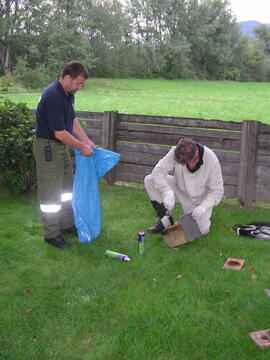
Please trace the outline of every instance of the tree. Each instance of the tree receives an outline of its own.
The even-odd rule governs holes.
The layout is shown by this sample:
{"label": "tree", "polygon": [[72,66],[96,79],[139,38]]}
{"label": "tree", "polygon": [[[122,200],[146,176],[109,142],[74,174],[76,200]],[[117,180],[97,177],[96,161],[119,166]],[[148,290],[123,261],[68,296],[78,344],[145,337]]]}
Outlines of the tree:
{"label": "tree", "polygon": [[186,24],[186,8],[187,0],[130,0],[127,4],[127,10],[133,20],[132,24],[134,31],[134,36],[138,53],[138,58],[145,63],[142,69],[142,74],[149,76],[181,77],[185,71],[185,66],[188,62],[188,57],[189,47],[183,35]]}
{"label": "tree", "polygon": [[189,12],[190,14],[190,19],[188,25],[188,30],[186,35],[189,41],[191,48],[191,55],[193,63],[197,73],[205,77],[218,78],[223,78],[230,63],[232,55],[232,43],[233,35],[237,30],[235,26],[235,20],[231,13],[228,0],[202,0],[199,5],[197,1],[192,2]]}
{"label": "tree", "polygon": [[37,61],[44,60],[44,51],[45,47],[39,43],[39,39],[44,39],[44,33],[46,33],[47,26],[46,22],[47,16],[50,16],[51,6],[50,1],[40,0],[6,0],[4,5],[0,5],[1,18],[0,23],[0,50],[1,64],[4,74],[9,75],[11,74],[12,67],[15,65],[19,58],[25,58],[31,68],[36,65]]}
{"label": "tree", "polygon": [[256,40],[251,42],[242,38],[231,11],[229,0],[78,0],[74,1],[68,0],[2,0],[0,7],[0,54],[2,73],[10,75],[12,71],[27,86],[39,87],[57,76],[65,63],[73,59],[81,60],[91,71],[92,75],[108,77],[125,76],[179,78],[201,77],[201,78],[242,80],[249,79],[267,79],[270,60],[270,29],[263,25],[255,28]]}
{"label": "tree", "polygon": [[49,74],[53,77],[60,73],[65,64],[74,59],[79,60],[90,67],[91,61],[91,57],[89,49],[87,45],[86,40],[81,32],[81,14],[80,1],[76,2],[75,8],[70,0],[56,0],[53,5],[53,12],[48,21],[48,27],[46,35],[47,44],[47,53],[45,65]]}
{"label": "tree", "polygon": [[83,0],[81,15],[82,13],[81,30],[88,42],[89,49],[93,55],[94,59],[93,64],[94,67],[93,72],[96,76],[118,76],[124,73],[124,68],[127,63],[127,55],[132,42],[131,35],[130,20],[123,10],[123,5],[117,0],[94,0],[90,3]]}
{"label": "tree", "polygon": [[258,39],[262,42],[264,47],[264,51],[266,54],[270,54],[270,27],[265,24],[260,24],[254,28],[254,32],[257,39]]}
{"label": "tree", "polygon": [[0,53],[1,65],[3,72],[6,76],[10,76],[11,74],[10,54],[11,46],[11,40],[12,36],[19,27],[18,16],[17,16],[19,5],[19,0],[6,0],[0,4]]}

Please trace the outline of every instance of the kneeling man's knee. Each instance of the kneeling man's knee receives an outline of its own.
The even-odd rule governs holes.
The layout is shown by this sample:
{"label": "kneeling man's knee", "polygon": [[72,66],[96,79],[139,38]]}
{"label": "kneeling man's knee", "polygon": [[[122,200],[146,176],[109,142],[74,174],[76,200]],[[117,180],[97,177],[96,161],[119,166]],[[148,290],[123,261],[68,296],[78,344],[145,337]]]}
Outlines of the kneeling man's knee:
{"label": "kneeling man's knee", "polygon": [[209,233],[210,231],[210,227],[201,229],[200,230],[203,236],[204,235],[205,235]]}
{"label": "kneeling man's knee", "polygon": [[146,187],[150,182],[151,182],[152,178],[151,174],[149,175],[147,175],[144,179],[144,183]]}
{"label": "kneeling man's knee", "polygon": [[199,221],[198,222],[198,226],[203,236],[204,235],[205,235],[209,233],[211,224],[211,221],[207,220],[209,221],[203,221],[205,222]]}

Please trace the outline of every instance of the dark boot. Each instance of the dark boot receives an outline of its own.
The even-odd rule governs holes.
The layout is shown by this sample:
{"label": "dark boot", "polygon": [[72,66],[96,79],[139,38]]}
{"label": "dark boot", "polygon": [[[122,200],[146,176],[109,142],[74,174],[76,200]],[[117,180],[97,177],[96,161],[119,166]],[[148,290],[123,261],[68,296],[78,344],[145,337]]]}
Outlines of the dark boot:
{"label": "dark boot", "polygon": [[163,229],[164,231],[164,227],[160,219],[155,223],[155,224],[147,229],[148,232],[151,233],[161,233],[162,231]]}
{"label": "dark boot", "polygon": [[52,238],[44,238],[45,241],[49,244],[55,247],[60,248],[65,248],[69,246],[70,246],[70,244],[64,240],[63,236],[60,234],[59,234]]}
{"label": "dark boot", "polygon": [[[163,217],[167,215],[167,211],[163,203],[160,203],[156,201],[151,201],[153,207],[156,212],[159,219],[153,226],[148,228],[148,232],[153,233],[160,233],[164,230],[164,226],[161,220]],[[174,223],[173,219],[170,215],[169,219],[172,226]]]}

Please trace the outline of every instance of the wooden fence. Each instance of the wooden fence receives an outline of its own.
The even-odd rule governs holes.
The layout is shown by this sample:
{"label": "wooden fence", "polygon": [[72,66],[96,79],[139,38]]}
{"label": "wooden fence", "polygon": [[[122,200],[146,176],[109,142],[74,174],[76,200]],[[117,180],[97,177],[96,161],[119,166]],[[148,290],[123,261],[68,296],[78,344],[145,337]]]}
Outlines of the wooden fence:
{"label": "wooden fence", "polygon": [[190,137],[214,150],[220,161],[224,180],[225,196],[237,199],[244,206],[253,206],[257,201],[270,202],[270,126],[251,120],[246,120],[241,123],[216,120],[136,115],[121,114],[115,111],[101,113],[93,112],[77,112],[76,117],[87,124],[86,132],[92,138],[94,142],[106,148],[117,152],[122,155],[120,163],[107,175],[107,181],[111,184],[117,181],[143,182],[144,177],[151,172],[158,160],[168,152],[171,146],[176,144],[180,137]]}
{"label": "wooden fence", "polygon": [[251,120],[246,120],[241,123],[216,120],[170,117],[121,114],[116,111],[108,112],[76,112],[76,117],[87,125],[86,132],[95,143],[122,155],[121,160],[117,166],[105,177],[109,184],[119,181],[143,182],[144,177],[149,174],[157,163],[181,137],[190,137],[194,140],[203,144],[214,150],[221,163],[224,182],[225,196],[237,199],[244,206],[253,206],[257,201],[270,202],[270,126]]}

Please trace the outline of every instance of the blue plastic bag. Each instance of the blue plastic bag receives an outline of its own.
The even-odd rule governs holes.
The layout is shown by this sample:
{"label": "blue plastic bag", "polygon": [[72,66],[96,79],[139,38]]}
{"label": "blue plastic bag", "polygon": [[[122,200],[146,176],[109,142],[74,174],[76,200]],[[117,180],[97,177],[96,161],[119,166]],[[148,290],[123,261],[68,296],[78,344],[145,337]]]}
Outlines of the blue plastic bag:
{"label": "blue plastic bag", "polygon": [[76,167],[73,189],[72,205],[73,209],[74,220],[78,233],[79,241],[83,243],[88,243],[97,238],[101,232],[102,216],[101,212],[99,191],[98,184],[98,180],[103,177],[106,173],[116,165],[120,159],[120,154],[101,148],[93,148],[94,155],[90,156],[84,156],[79,150],[75,149]]}

